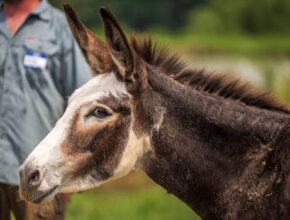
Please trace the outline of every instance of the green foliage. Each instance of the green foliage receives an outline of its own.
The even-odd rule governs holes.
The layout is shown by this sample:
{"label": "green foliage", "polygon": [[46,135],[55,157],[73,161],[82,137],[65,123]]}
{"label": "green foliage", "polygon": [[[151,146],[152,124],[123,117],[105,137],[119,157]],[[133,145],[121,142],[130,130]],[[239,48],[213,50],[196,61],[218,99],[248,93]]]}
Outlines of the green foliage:
{"label": "green foliage", "polygon": [[265,80],[265,89],[269,91],[275,95],[276,97],[285,102],[290,103],[290,78],[289,69],[290,63],[289,65],[289,60],[285,59],[279,59],[278,64],[272,62],[268,60],[264,61],[263,65],[265,70],[263,76]]}
{"label": "green foliage", "polygon": [[[161,0],[157,1],[153,0],[124,0],[120,1],[114,0],[84,0],[80,1],[76,0],[67,0],[66,2],[71,4],[77,11],[77,12],[87,25],[91,27],[101,25],[97,15],[98,10],[101,6],[105,6],[114,12],[114,13],[122,23],[127,25],[136,30],[148,30],[149,28],[160,27],[167,28],[172,30],[183,27],[185,24],[188,11],[193,8],[202,4],[208,1],[200,0]],[[56,6],[61,8],[61,6],[64,1],[62,0],[51,0],[51,3]]]}
{"label": "green foliage", "polygon": [[259,34],[263,33],[280,34],[290,33],[290,0],[193,0],[161,0],[157,1],[153,0],[124,0],[120,1],[114,0],[84,0],[80,1],[76,0],[50,0],[53,5],[61,8],[64,2],[70,3],[75,9],[86,25],[90,27],[98,27],[101,25],[100,20],[97,15],[98,10],[101,6],[105,6],[111,9],[121,22],[132,29],[137,30],[148,31],[155,29],[169,30],[174,32],[186,29],[190,31],[212,33],[238,33]]}
{"label": "green foliage", "polygon": [[220,33],[222,32],[224,28],[223,23],[221,19],[217,14],[212,12],[212,10],[206,8],[204,9],[198,10],[194,10],[189,13],[189,23],[187,27],[187,31],[190,33],[194,33],[198,32],[205,33]]}
{"label": "green foliage", "polygon": [[123,220],[158,220],[162,219],[171,220],[199,220],[198,216],[196,215],[184,204],[171,195],[168,195],[165,191],[158,187],[150,187],[142,190],[124,191],[109,189],[111,190],[99,191],[92,191],[73,195],[72,200],[68,209],[67,219],[70,220],[112,220],[116,219]]}
{"label": "green foliage", "polygon": [[280,35],[254,35],[254,36],[242,34],[202,33],[189,32],[185,33],[170,34],[166,32],[155,32],[151,34],[153,39],[158,42],[159,45],[163,45],[175,51],[177,50],[180,52],[188,54],[199,54],[197,53],[206,54],[235,54],[244,55],[252,57],[270,56],[281,57],[290,57],[290,45],[289,36]]}
{"label": "green foliage", "polygon": [[224,33],[227,32],[242,32],[252,34],[270,33],[277,34],[290,33],[290,0],[233,0],[215,0],[201,8],[192,10],[189,17],[190,23],[189,21],[190,26],[196,28],[196,31],[211,32],[215,31]]}

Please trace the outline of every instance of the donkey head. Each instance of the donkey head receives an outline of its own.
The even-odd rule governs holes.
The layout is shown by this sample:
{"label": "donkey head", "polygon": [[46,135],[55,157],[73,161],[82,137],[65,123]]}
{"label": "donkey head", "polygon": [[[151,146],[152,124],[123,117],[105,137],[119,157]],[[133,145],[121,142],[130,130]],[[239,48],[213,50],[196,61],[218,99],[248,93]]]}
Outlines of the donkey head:
{"label": "donkey head", "polygon": [[51,200],[59,192],[72,192],[84,190],[95,187],[109,180],[124,176],[137,166],[143,155],[150,150],[149,136],[136,125],[136,108],[138,108],[138,101],[147,87],[147,73],[146,66],[132,49],[116,20],[110,12],[104,8],[100,9],[105,31],[106,44],[100,40],[79,21],[71,8],[65,4],[65,11],[72,31],[86,59],[95,75],[92,79],[76,91],[69,99],[67,109],[54,128],[34,150],[20,168],[21,195],[27,200],[37,203]]}

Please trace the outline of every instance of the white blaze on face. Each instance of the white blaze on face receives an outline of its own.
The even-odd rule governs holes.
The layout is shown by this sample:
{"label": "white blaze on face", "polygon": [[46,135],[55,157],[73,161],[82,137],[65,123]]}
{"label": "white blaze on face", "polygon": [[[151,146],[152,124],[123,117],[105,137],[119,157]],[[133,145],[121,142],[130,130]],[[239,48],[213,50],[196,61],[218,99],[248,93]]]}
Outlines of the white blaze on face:
{"label": "white blaze on face", "polygon": [[110,178],[102,182],[97,182],[89,175],[81,179],[77,179],[72,182],[66,181],[66,171],[70,168],[72,161],[68,164],[68,160],[60,148],[60,147],[67,137],[75,116],[80,107],[85,104],[96,101],[105,97],[113,96],[117,98],[121,98],[125,95],[130,97],[123,82],[119,81],[114,73],[102,74],[95,77],[73,93],[69,101],[69,104],[63,116],[57,123],[55,127],[34,150],[27,159],[25,163],[36,168],[38,167],[42,167],[46,170],[44,179],[39,188],[44,191],[56,185],[60,185],[60,192],[73,192],[85,190],[99,185],[109,180],[118,178],[127,174],[136,167],[137,162],[147,151],[151,149],[149,137],[144,137],[138,138],[132,129],[132,123],[130,126],[129,136],[128,141],[121,156],[120,162]]}
{"label": "white blaze on face", "polygon": [[143,155],[152,150],[152,149],[149,136],[137,137],[132,128],[130,130],[129,139],[126,147],[123,153],[119,164],[114,173],[113,177],[114,179],[122,177],[126,175],[132,170],[138,168],[143,168],[138,166],[140,164],[137,164],[138,160],[138,159],[142,158]]}
{"label": "white blaze on face", "polygon": [[[107,74],[102,74],[97,76],[93,78],[81,87],[74,92],[70,99],[69,104],[64,114],[58,121],[53,129],[40,143],[32,152],[28,157],[24,163],[27,164],[36,168],[36,169],[40,167],[43,169],[49,170],[46,175],[49,174],[57,183],[56,185],[60,184],[65,171],[66,159],[62,152],[60,148],[61,145],[64,141],[71,127],[72,120],[77,112],[80,106],[86,103],[92,102],[110,95],[117,97],[119,97],[125,94],[128,96],[125,85],[117,79],[115,73],[111,73]],[[44,178],[43,183],[40,187],[48,188],[50,184],[45,180],[49,178]]]}
{"label": "white blaze on face", "polygon": [[104,180],[98,181],[94,179],[89,175],[80,179],[75,180],[75,181],[70,183],[66,183],[65,185],[60,187],[60,192],[65,193],[69,193],[82,191],[97,187],[103,184],[112,180],[120,178],[127,175],[132,170],[141,168],[138,163],[138,159],[139,159],[146,153],[152,150],[150,143],[149,137],[145,136],[146,137],[137,138],[134,132],[131,130],[128,142],[122,154],[121,159],[118,165],[113,174],[110,178]]}

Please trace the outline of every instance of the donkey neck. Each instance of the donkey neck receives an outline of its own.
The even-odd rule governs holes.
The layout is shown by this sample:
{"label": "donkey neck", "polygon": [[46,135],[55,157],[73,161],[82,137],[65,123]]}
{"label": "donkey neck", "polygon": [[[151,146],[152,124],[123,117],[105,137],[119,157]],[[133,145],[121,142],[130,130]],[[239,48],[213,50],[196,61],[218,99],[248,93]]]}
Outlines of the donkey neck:
{"label": "donkey neck", "polygon": [[[161,74],[149,73],[148,78],[154,95],[158,97],[153,104],[159,111],[163,109],[162,117],[158,116],[155,122],[155,126],[151,127],[151,141],[154,153],[144,160],[144,169],[149,176],[169,192],[175,195],[185,202],[205,219],[217,219],[217,212],[224,212],[217,204],[218,197],[239,174],[247,164],[244,158],[248,153],[270,142],[274,139],[287,121],[288,115],[247,106],[238,101],[229,100],[193,90]],[[155,120],[147,118],[147,122]]]}

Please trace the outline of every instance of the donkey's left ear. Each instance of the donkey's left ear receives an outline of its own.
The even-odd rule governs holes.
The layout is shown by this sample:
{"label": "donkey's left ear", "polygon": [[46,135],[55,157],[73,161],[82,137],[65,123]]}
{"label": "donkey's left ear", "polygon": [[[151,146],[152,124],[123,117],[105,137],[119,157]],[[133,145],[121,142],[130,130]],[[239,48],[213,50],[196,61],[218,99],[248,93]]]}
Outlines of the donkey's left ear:
{"label": "donkey's left ear", "polygon": [[101,15],[103,20],[106,40],[112,57],[115,63],[118,68],[120,74],[124,80],[130,80],[132,76],[135,69],[136,62],[135,58],[136,58],[130,46],[126,37],[115,18],[112,14],[108,9],[102,7],[100,10]]}

